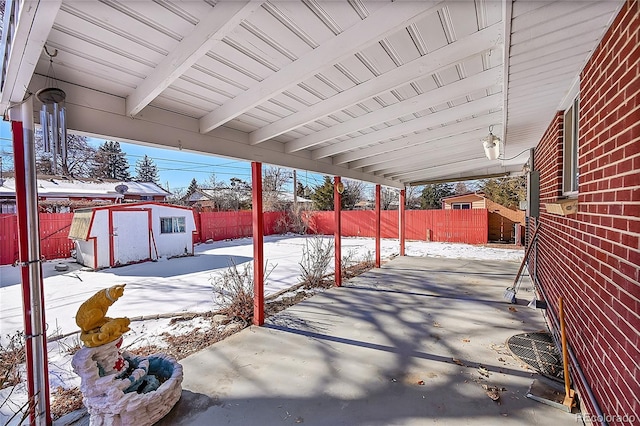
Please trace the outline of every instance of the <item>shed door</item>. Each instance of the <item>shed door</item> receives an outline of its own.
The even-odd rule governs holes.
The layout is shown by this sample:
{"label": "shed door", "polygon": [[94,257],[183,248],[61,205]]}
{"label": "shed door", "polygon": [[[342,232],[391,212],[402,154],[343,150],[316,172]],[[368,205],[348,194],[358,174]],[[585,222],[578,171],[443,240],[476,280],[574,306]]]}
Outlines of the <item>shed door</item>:
{"label": "shed door", "polygon": [[148,259],[150,258],[149,228],[150,228],[148,211],[113,211],[113,236],[114,266],[126,264]]}

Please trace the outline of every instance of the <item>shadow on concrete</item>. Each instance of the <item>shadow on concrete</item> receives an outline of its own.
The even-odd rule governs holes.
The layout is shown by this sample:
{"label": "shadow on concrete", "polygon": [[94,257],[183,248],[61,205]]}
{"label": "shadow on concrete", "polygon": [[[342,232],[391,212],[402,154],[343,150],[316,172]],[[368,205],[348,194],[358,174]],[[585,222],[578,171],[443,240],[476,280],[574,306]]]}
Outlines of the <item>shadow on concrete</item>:
{"label": "shadow on concrete", "polygon": [[222,406],[221,402],[207,395],[192,392],[188,390],[183,390],[180,399],[168,414],[154,425],[161,426],[170,426],[176,423],[178,419],[183,422],[193,419],[213,406]]}
{"label": "shadow on concrete", "polygon": [[[252,327],[183,360],[185,375],[184,388],[196,394],[207,395],[217,403],[195,417],[173,419],[175,425],[230,424],[396,425],[419,425],[441,421],[447,424],[510,425],[533,424],[575,424],[575,417],[525,398],[534,375],[510,355],[504,344],[511,335],[545,328],[540,313],[525,307],[511,305],[502,299],[503,290],[512,283],[519,264],[511,262],[496,262],[404,257],[395,259],[387,264],[346,282],[344,287],[330,289],[270,317],[264,327]],[[492,401],[483,386],[500,388],[500,403]]]}

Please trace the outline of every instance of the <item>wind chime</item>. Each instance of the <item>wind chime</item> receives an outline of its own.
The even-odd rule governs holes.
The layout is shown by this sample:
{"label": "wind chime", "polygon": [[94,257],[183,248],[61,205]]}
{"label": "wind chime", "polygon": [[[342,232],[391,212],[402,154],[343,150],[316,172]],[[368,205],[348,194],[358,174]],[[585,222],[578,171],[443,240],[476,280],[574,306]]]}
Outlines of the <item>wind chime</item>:
{"label": "wind chime", "polygon": [[57,56],[58,51],[55,48],[53,54],[49,52],[47,46],[43,47],[50,60],[49,69],[45,83],[46,87],[39,90],[36,94],[36,98],[43,104],[40,113],[40,120],[42,131],[42,138],[45,152],[51,154],[51,170],[54,175],[58,173],[58,159],[60,158],[62,164],[66,164],[67,156],[67,143],[66,110],[64,103],[66,98],[66,94],[62,89],[58,88],[53,67],[53,57]]}

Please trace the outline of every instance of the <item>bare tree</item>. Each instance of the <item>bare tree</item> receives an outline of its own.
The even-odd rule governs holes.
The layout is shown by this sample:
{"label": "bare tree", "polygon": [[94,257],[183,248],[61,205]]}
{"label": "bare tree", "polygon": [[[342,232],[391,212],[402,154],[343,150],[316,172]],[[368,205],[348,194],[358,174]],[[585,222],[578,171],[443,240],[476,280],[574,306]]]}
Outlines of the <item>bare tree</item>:
{"label": "bare tree", "polygon": [[[67,149],[66,156],[56,155],[56,167],[57,173],[64,176],[77,177],[90,177],[95,176],[95,172],[99,164],[97,157],[97,150],[89,144],[87,137],[73,134],[67,135]],[[52,154],[44,151],[44,145],[42,139],[42,133],[39,129],[35,134],[36,158],[36,169],[38,173],[50,175],[54,175],[53,158]]]}
{"label": "bare tree", "polygon": [[469,193],[470,191],[466,183],[461,181],[462,182],[457,182],[454,189],[455,195],[460,195]]}
{"label": "bare tree", "polygon": [[355,206],[363,197],[365,193],[365,183],[361,181],[354,180],[348,179],[344,179],[343,183],[345,188],[342,197],[342,207],[347,210],[353,210]]}
{"label": "bare tree", "polygon": [[391,210],[391,205],[395,202],[397,203],[399,199],[399,194],[397,190],[391,188],[383,187],[381,189],[381,210]]}
{"label": "bare tree", "polygon": [[285,203],[282,202],[279,196],[279,193],[284,191],[286,186],[292,178],[292,173],[287,169],[269,166],[265,170],[263,176],[263,207],[265,211],[277,211],[281,210],[285,207]]}
{"label": "bare tree", "polygon": [[418,186],[410,186],[406,188],[405,197],[406,207],[409,209],[419,209],[421,205],[421,199],[422,187]]}
{"label": "bare tree", "polygon": [[250,205],[251,201],[251,185],[247,182],[235,177],[230,178],[230,187],[231,193],[230,197],[226,197],[229,204],[229,210],[233,210],[248,209]]}

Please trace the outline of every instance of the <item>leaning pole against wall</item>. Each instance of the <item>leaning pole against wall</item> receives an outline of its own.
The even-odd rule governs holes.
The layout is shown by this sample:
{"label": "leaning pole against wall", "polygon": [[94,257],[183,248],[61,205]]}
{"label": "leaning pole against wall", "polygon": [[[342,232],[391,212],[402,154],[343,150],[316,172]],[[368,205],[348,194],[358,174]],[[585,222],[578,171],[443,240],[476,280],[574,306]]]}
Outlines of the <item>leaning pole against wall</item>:
{"label": "leaning pole against wall", "polygon": [[47,349],[39,231],[38,200],[36,182],[33,110],[33,99],[31,95],[26,101],[10,110],[10,117],[12,124],[18,229],[19,261],[18,265],[21,269],[27,386],[29,402],[30,425],[51,425],[49,391]]}

